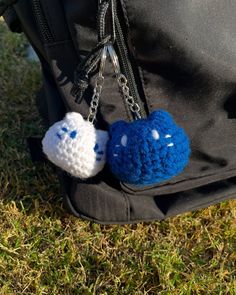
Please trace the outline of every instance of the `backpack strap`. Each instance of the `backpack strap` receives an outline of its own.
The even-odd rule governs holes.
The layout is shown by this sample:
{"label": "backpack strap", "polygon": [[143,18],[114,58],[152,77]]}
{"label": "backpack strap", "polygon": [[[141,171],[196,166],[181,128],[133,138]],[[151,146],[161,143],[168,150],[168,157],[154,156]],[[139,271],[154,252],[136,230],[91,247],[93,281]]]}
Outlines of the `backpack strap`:
{"label": "backpack strap", "polygon": [[18,0],[0,0],[0,16],[2,16],[9,6],[10,6],[16,3]]}
{"label": "backpack strap", "polygon": [[5,21],[8,26],[9,29],[13,32],[17,33],[21,33],[22,31],[21,23],[15,10],[14,7],[10,6],[6,9],[6,10],[3,15],[3,17]]}
{"label": "backpack strap", "polygon": [[30,137],[28,138],[27,139],[27,143],[31,158],[32,161],[35,162],[45,162],[48,160],[43,152],[42,147],[42,138],[40,137]]}

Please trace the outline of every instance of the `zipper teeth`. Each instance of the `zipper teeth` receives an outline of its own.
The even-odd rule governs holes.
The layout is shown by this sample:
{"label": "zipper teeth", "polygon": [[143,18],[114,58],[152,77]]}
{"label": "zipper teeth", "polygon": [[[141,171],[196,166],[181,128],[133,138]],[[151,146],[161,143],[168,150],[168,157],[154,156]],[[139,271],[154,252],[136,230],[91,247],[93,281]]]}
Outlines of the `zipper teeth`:
{"label": "zipper teeth", "polygon": [[121,25],[118,17],[116,9],[115,10],[115,17],[116,33],[116,37],[117,45],[118,47],[121,60],[121,65],[128,81],[131,95],[133,96],[135,103],[137,103],[140,107],[140,113],[142,117],[146,117],[146,113],[143,107],[142,101],[141,101],[136,82],[131,63],[129,59],[129,55]]}
{"label": "zipper teeth", "polygon": [[101,36],[99,36],[102,40],[102,38],[105,34],[105,18],[107,11],[109,7],[109,2],[104,2],[102,5],[101,3],[98,9],[99,9],[99,16],[97,22],[97,26],[99,31],[99,35]]}
{"label": "zipper teeth", "polygon": [[42,8],[40,2],[40,0],[33,0],[32,2],[35,16],[36,20],[37,25],[38,23],[38,28],[43,39],[46,43],[53,42],[54,40],[54,39],[51,33],[45,17],[43,13]]}

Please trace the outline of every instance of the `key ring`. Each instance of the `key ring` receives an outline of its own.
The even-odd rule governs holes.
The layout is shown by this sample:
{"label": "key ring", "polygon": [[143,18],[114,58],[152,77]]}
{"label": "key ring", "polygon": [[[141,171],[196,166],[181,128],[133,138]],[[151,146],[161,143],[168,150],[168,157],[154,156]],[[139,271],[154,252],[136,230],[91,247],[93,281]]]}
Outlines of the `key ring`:
{"label": "key ring", "polygon": [[118,77],[119,74],[121,74],[119,61],[118,58],[117,54],[116,54],[113,46],[112,45],[108,45],[107,48],[109,54],[114,68],[115,73]]}
{"label": "key ring", "polygon": [[90,105],[89,114],[87,120],[93,123],[96,118],[97,111],[99,104],[100,97],[102,92],[102,88],[104,84],[104,76],[103,76],[105,69],[108,54],[112,63],[118,84],[122,92],[125,101],[132,113],[134,113],[136,119],[141,119],[140,111],[140,107],[135,101],[133,97],[130,93],[130,90],[128,86],[128,81],[126,77],[121,72],[121,70],[118,57],[116,53],[112,44],[111,43],[104,46],[101,56],[99,71],[98,75],[95,80],[95,85],[93,94]]}

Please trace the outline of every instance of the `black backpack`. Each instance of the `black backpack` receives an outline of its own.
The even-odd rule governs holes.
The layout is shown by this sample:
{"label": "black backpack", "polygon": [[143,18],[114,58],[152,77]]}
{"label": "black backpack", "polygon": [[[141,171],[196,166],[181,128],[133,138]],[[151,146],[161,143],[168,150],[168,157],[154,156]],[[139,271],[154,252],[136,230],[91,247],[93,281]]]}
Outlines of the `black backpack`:
{"label": "black backpack", "polygon": [[[93,70],[87,80],[78,75],[79,64],[89,55],[93,54],[99,43],[98,38],[99,33],[105,36],[117,36],[114,45],[118,54],[122,70],[128,79],[132,94],[141,107],[144,116],[157,109],[164,109],[171,113],[180,126],[185,129],[190,139],[192,152],[189,164],[178,176],[155,185],[137,186],[118,181],[106,166],[97,176],[87,180],[75,178],[58,169],[59,179],[62,185],[65,204],[68,210],[76,216],[101,223],[133,223],[141,221],[161,220],[185,212],[205,207],[236,197],[236,51],[234,46],[236,38],[236,2],[232,1],[225,3],[219,0],[209,1],[117,0],[113,1],[85,0],[76,1],[66,0],[34,0],[8,1],[0,1],[0,10],[12,31],[25,33],[40,59],[42,65],[43,87],[39,95],[39,109],[48,126],[62,119],[67,111],[75,111],[87,117],[97,69]],[[105,80],[97,117],[97,127],[106,131],[114,121],[121,119],[132,121],[132,115],[121,97],[114,78],[112,64],[106,68]],[[36,141],[30,139],[31,150],[34,158],[40,158],[42,151],[36,148]],[[76,99],[71,90],[74,86],[78,86]]]}

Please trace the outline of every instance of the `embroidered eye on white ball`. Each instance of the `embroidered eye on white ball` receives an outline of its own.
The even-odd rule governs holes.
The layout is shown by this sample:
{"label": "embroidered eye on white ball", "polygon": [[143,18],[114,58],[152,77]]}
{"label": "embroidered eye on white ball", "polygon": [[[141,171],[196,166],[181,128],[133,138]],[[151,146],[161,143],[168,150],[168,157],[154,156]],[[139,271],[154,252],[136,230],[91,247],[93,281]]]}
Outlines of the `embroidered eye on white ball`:
{"label": "embroidered eye on white ball", "polygon": [[48,130],[42,142],[44,152],[47,156],[49,160],[59,167],[76,177],[84,179],[94,176],[103,169],[106,161],[106,147],[108,139],[108,132],[95,129],[94,125],[88,121],[83,119],[82,115],[72,112],[67,114],[63,120],[56,123]]}

